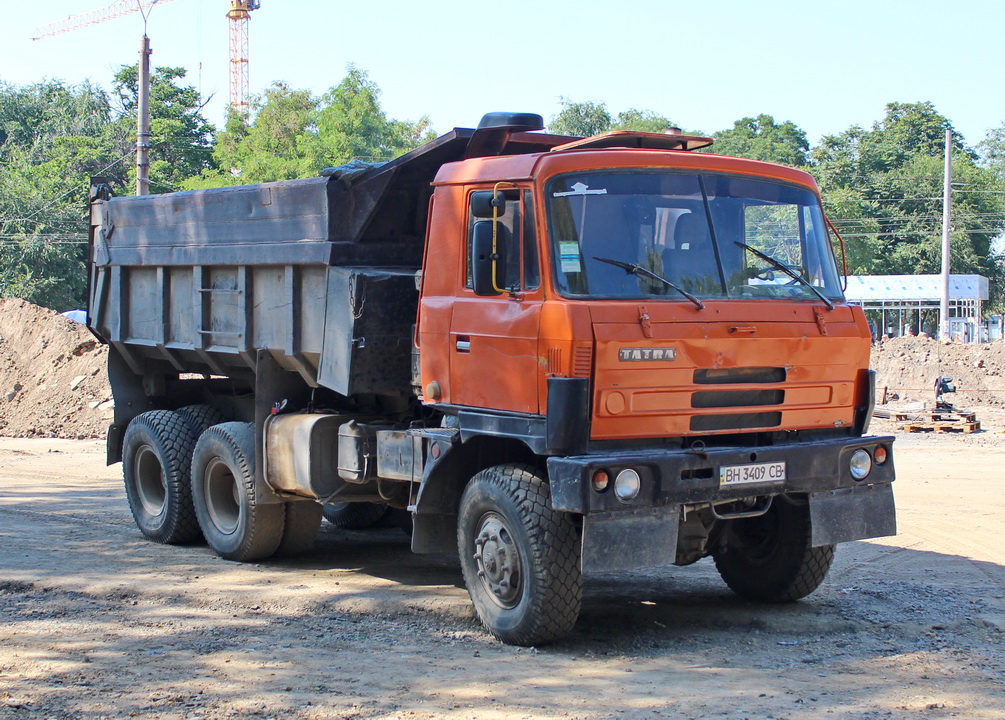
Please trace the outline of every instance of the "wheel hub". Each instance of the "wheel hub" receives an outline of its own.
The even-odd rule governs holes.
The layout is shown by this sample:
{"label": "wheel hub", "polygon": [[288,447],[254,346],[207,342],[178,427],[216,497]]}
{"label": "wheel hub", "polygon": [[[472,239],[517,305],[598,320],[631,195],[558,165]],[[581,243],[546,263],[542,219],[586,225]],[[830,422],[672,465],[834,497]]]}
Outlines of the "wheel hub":
{"label": "wheel hub", "polygon": [[213,523],[222,534],[229,535],[237,531],[240,523],[241,511],[240,492],[236,480],[229,467],[220,458],[216,458],[207,465],[205,472],[205,500],[208,513]]}
{"label": "wheel hub", "polygon": [[521,566],[520,556],[504,518],[495,513],[488,513],[481,520],[475,539],[475,549],[474,558],[477,564],[479,577],[497,603],[506,608],[514,607],[519,599],[522,587]]}
{"label": "wheel hub", "polygon": [[134,482],[137,494],[144,511],[152,517],[157,517],[163,512],[167,499],[168,489],[164,471],[155,451],[148,445],[144,445],[137,449],[134,461]]}

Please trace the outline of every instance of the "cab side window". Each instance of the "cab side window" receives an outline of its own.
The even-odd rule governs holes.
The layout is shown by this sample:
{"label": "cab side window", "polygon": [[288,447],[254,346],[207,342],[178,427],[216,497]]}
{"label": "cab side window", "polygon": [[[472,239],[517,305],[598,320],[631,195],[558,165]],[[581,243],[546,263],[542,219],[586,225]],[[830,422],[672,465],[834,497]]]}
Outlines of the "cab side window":
{"label": "cab side window", "polygon": [[[496,277],[498,287],[513,291],[537,289],[540,284],[540,272],[538,263],[532,197],[529,191],[522,193],[518,190],[508,189],[499,193],[505,200],[505,207],[499,215],[496,230],[496,245],[498,255]],[[482,217],[476,217],[469,205],[466,288],[473,288],[474,244],[474,224],[481,222],[493,222]]]}

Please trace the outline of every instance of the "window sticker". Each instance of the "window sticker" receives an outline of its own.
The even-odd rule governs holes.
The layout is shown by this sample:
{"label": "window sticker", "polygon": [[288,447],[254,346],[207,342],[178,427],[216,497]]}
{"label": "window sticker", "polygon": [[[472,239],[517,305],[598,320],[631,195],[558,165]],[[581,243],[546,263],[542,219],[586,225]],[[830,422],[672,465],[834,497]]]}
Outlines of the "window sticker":
{"label": "window sticker", "polygon": [[571,191],[553,193],[553,197],[564,197],[582,195],[600,195],[607,194],[607,189],[589,189],[589,186],[582,182],[578,182],[573,185]]}
{"label": "window sticker", "polygon": [[561,269],[563,273],[578,273],[582,272],[581,255],[578,242],[572,241],[564,241],[559,243],[560,256],[561,262]]}

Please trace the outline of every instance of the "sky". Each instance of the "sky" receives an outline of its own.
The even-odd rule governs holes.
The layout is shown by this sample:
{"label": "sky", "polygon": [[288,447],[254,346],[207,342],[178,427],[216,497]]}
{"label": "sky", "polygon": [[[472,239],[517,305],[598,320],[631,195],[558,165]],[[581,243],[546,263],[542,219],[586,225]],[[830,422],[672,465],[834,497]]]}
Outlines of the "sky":
{"label": "sky", "polygon": [[[932,101],[972,146],[1005,121],[1005,98],[1000,79],[1005,60],[1001,31],[1005,23],[1005,3],[988,1],[806,0],[728,0],[681,3],[670,0],[632,0],[622,3],[593,0],[538,0],[532,3],[376,0],[263,0],[250,19],[250,81],[253,94],[278,81],[319,95],[340,81],[349,62],[366,71],[382,90],[382,104],[389,117],[409,121],[428,115],[437,133],[474,125],[489,111],[537,112],[549,121],[561,108],[561,100],[604,102],[612,114],[631,108],[651,110],[689,130],[709,133],[731,127],[738,118],[765,113],[800,126],[814,145],[824,136],[880,120],[888,102]],[[37,41],[30,40],[39,26],[111,4],[111,0],[0,0],[0,81],[20,85],[53,78],[74,84],[89,80],[108,88],[118,66],[135,63],[144,24],[138,12]],[[227,0],[164,0],[151,11],[148,28],[155,66],[181,66],[188,70],[187,81],[210,99],[205,112],[211,123],[223,121],[229,88]]]}

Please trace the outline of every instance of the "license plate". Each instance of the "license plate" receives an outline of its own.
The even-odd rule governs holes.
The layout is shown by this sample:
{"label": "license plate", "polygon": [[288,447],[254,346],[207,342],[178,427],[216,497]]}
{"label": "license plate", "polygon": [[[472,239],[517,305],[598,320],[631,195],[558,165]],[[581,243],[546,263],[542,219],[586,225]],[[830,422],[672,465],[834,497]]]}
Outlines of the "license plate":
{"label": "license plate", "polygon": [[721,466],[720,471],[720,486],[762,483],[771,483],[784,482],[786,478],[786,466],[785,461],[777,462],[761,463],[727,466]]}

